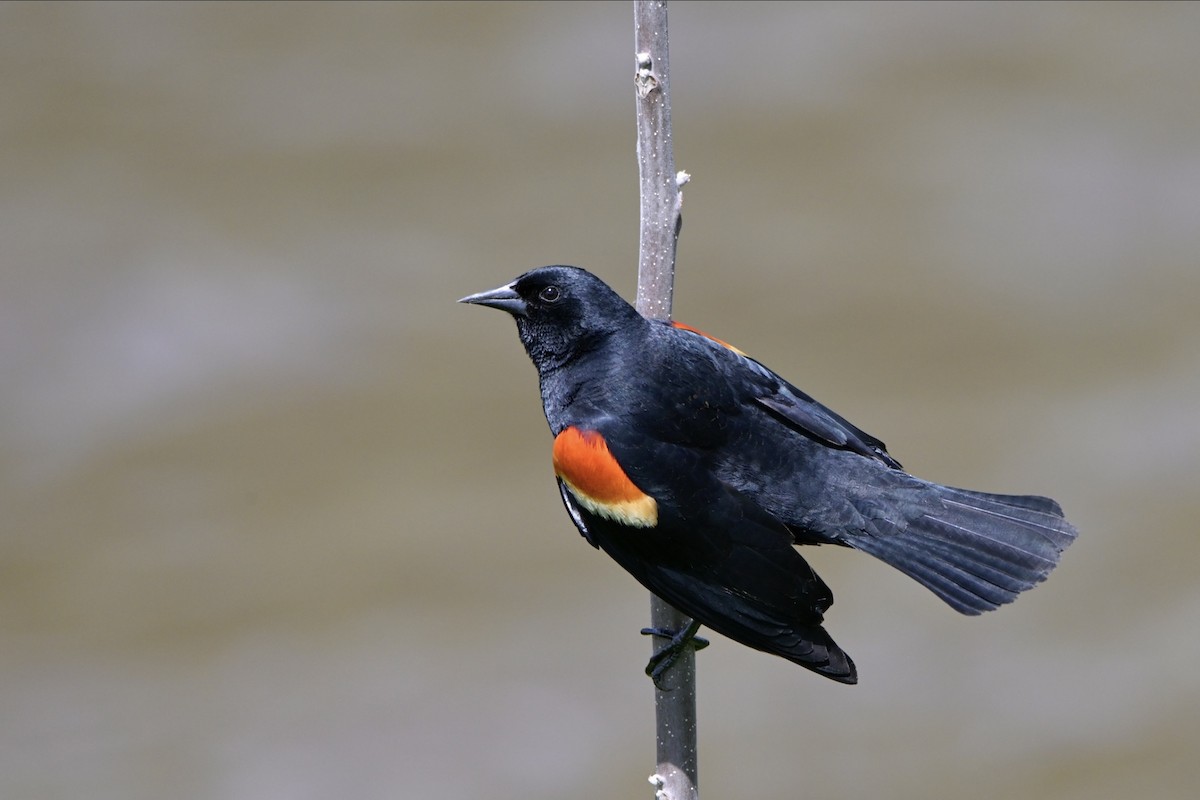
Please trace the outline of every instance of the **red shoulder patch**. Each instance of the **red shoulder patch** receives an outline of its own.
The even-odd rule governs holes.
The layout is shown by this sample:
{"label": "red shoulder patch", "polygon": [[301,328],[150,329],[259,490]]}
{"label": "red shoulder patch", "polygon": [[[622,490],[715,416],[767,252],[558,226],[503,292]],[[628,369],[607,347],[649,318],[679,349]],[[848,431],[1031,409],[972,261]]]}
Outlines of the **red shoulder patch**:
{"label": "red shoulder patch", "polygon": [[712,341],[742,356],[747,356],[744,352],[729,343],[708,334],[693,327],[673,320],[670,324],[675,328],[694,333]]}
{"label": "red shoulder patch", "polygon": [[610,452],[602,435],[598,431],[584,430],[572,426],[565,429],[556,437],[553,447],[553,462],[555,473],[566,485],[576,500],[587,510],[597,515],[632,527],[654,527],[657,523],[657,502],[633,483]]}

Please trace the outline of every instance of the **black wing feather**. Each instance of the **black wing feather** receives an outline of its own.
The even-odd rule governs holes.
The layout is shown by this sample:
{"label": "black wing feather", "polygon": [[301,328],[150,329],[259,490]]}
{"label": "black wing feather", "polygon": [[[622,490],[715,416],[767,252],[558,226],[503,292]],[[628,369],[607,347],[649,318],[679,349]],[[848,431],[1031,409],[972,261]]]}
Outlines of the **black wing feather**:
{"label": "black wing feather", "polygon": [[658,527],[633,529],[599,517],[582,508],[564,491],[569,512],[587,536],[643,585],[675,607],[715,631],[752,648],[778,655],[844,684],[857,682],[856,670],[851,660],[822,627],[823,615],[833,602],[831,591],[793,546],[793,536],[783,525],[757,507],[749,498],[725,484],[711,486],[703,510],[683,520],[669,502],[660,502],[660,522]]}
{"label": "black wing feather", "polygon": [[799,433],[834,448],[843,449],[877,460],[892,468],[901,469],[900,463],[889,454],[883,441],[868,434],[787,381],[758,361],[697,332],[684,329],[674,329],[679,335],[703,342],[718,358],[733,359],[746,371],[740,373],[748,380],[741,388],[749,398],[771,413],[773,417]]}

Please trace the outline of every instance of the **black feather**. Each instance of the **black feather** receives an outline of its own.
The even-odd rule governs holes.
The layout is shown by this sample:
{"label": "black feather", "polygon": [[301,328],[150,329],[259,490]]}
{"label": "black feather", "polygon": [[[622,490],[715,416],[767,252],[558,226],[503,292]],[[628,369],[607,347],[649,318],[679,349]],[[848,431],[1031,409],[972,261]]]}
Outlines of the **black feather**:
{"label": "black feather", "polygon": [[877,557],[925,585],[955,609],[966,614],[978,614],[1015,600],[1017,594],[1043,581],[1055,567],[1064,549],[1075,539],[1076,531],[1064,518],[1057,504],[1045,497],[990,494],[928,484],[934,491],[928,493],[925,505],[899,525],[881,526],[876,535],[846,537],[845,543]]}

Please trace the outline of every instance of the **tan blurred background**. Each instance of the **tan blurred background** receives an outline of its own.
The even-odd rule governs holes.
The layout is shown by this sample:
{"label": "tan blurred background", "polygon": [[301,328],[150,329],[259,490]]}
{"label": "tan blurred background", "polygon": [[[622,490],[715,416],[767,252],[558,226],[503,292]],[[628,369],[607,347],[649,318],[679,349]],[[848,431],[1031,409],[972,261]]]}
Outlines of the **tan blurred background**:
{"label": "tan blurred background", "polygon": [[[0,17],[0,798],[649,798],[653,734],[645,591],[575,534],[556,497],[534,375],[505,316],[453,302],[545,262],[586,265],[632,296],[637,222],[631,4],[196,5],[4,3]],[[689,172],[675,314],[740,345],[878,437],[915,473],[950,484],[1058,497],[1082,534],[1051,581],[993,616],[965,619],[866,555],[822,550],[808,553],[837,596],[828,627],[859,664],[862,683],[848,689],[719,638],[700,658],[701,788],[712,798],[1179,798],[1200,786],[1200,544],[1200,5],[812,5],[675,3],[671,14],[677,162]]]}

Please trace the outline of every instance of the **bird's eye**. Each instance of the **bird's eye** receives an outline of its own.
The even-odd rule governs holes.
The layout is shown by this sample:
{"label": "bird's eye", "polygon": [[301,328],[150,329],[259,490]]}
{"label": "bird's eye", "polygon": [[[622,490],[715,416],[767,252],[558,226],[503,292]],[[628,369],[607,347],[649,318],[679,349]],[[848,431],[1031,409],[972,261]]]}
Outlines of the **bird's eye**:
{"label": "bird's eye", "polygon": [[539,299],[547,303],[554,303],[561,299],[562,295],[562,291],[557,286],[549,285],[542,289],[538,295]]}

